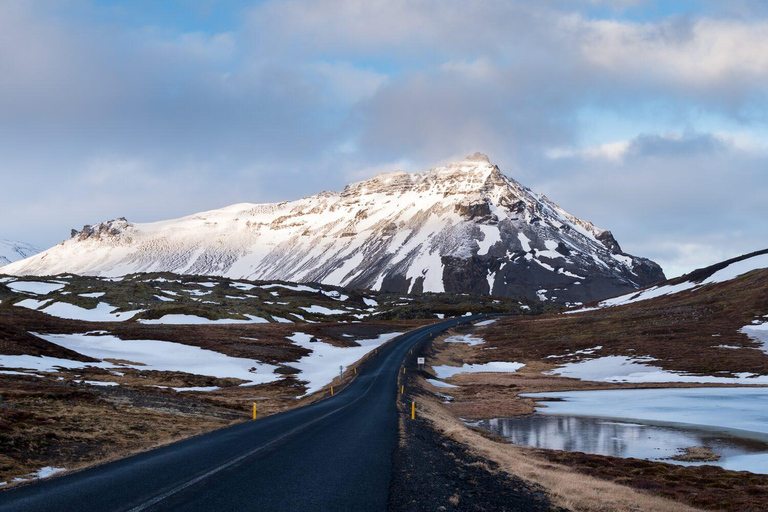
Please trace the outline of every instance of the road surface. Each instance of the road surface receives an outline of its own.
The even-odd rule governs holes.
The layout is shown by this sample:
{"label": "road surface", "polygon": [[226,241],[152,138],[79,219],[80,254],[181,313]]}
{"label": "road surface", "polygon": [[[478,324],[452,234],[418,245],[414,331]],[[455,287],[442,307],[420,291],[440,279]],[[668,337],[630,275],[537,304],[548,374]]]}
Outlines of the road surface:
{"label": "road surface", "polygon": [[396,400],[398,374],[403,360],[414,346],[457,324],[477,320],[485,315],[448,320],[409,332],[381,348],[348,387],[335,396],[304,407],[219,430],[104,465],[0,493],[0,511],[178,511],[382,511],[386,509],[393,455],[398,439]]}

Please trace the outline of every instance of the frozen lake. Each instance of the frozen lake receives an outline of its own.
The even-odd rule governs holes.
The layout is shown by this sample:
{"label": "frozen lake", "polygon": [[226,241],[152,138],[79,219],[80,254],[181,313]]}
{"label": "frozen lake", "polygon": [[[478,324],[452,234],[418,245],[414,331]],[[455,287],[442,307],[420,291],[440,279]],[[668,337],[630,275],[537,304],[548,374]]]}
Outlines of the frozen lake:
{"label": "frozen lake", "polygon": [[768,388],[670,388],[647,390],[617,390],[547,393],[523,395],[541,400],[537,415],[520,418],[503,418],[481,421],[479,425],[507,438],[516,444],[543,448],[655,460],[667,459],[680,453],[680,449],[696,446],[706,446],[721,457],[718,462],[708,462],[732,470],[745,470],[757,473],[768,473]]}

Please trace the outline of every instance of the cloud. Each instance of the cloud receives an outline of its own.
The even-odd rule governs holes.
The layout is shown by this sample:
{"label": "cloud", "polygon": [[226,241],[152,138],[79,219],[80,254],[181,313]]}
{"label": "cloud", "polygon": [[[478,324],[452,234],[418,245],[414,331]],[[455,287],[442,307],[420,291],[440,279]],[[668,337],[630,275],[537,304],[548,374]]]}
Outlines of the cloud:
{"label": "cloud", "polygon": [[475,151],[485,151],[507,173],[563,204],[568,210],[613,230],[624,247],[681,268],[700,263],[691,248],[707,248],[715,258],[719,243],[733,252],[755,249],[765,238],[762,205],[766,204],[766,101],[768,12],[754,2],[700,1],[700,11],[655,16],[657,3],[639,0],[481,0],[473,3],[462,0],[265,0],[232,15],[229,27],[154,23],[121,17],[132,6],[110,9],[90,0],[62,3],[49,0],[8,0],[0,3],[0,175],[8,214],[0,215],[0,236],[49,245],[68,235],[68,228],[122,215],[138,222],[173,217],[236,202],[257,202],[296,198],[399,167],[415,172]]}
{"label": "cloud", "polygon": [[588,20],[575,16],[564,21],[562,25],[576,34],[580,42],[580,53],[587,62],[612,73],[623,73],[626,79],[675,84],[690,90],[708,90],[726,85],[747,91],[759,89],[754,83],[768,77],[768,54],[762,50],[768,45],[768,22],[704,19],[676,19],[659,23],[632,23],[604,20]]}
{"label": "cloud", "polygon": [[595,157],[595,153],[581,151],[542,163],[539,188],[566,208],[613,231],[625,250],[657,259],[671,276],[728,257],[764,248],[768,239],[768,225],[757,221],[763,214],[768,196],[768,176],[764,171],[768,158],[764,147],[746,146],[735,142],[738,138],[723,134],[693,134],[642,135],[621,144],[626,148],[621,158]]}

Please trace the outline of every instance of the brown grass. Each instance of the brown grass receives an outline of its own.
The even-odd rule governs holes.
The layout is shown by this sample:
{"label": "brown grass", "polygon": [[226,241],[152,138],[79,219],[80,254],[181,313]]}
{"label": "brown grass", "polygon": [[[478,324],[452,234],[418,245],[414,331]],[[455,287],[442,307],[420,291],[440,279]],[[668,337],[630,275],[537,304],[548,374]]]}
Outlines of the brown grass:
{"label": "brown grass", "polygon": [[498,464],[502,470],[546,489],[555,504],[576,511],[592,512],[623,511],[686,512],[698,509],[608,481],[577,473],[567,466],[554,463],[538,458],[526,450],[512,445],[492,440],[485,436],[468,428],[449,413],[434,399],[420,396],[420,410],[429,420],[437,431],[448,437],[469,447],[475,454]]}
{"label": "brown grass", "polygon": [[[550,364],[573,361],[573,356],[547,360],[547,356],[563,356],[580,350],[603,346],[590,357],[613,355],[650,356],[657,360],[653,364],[668,370],[710,375],[720,371],[723,376],[742,372],[768,375],[768,354],[759,349],[761,345],[738,331],[757,317],[765,315],[768,302],[768,269],[749,273],[726,283],[709,285],[694,291],[689,291],[623,306],[576,314],[543,315],[538,317],[509,317],[483,328],[483,337],[487,342],[485,346],[497,349],[476,351],[472,361],[483,362],[492,360],[515,361],[542,361]],[[718,348],[718,345],[743,347],[739,350]]]}

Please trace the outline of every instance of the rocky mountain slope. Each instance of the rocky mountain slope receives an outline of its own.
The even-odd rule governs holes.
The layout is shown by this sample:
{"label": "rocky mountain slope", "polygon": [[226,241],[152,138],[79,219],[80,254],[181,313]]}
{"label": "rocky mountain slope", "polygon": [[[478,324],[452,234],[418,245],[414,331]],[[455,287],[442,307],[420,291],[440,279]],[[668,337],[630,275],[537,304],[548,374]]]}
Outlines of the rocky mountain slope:
{"label": "rocky mountain slope", "polygon": [[568,377],[605,382],[656,383],[767,384],[768,380],[768,249],[718,263],[646,289],[591,304],[555,315],[541,316],[527,320],[511,318],[501,320],[488,328],[487,339],[500,343],[493,353],[494,360],[538,359],[542,363],[558,365],[557,373]]}
{"label": "rocky mountain slope", "polygon": [[40,249],[29,244],[21,242],[0,239],[0,267],[29,257],[40,252]]}
{"label": "rocky mountain slope", "polygon": [[327,192],[295,201],[272,204],[239,204],[174,220],[136,225],[123,218],[72,231],[71,238],[40,254],[1,269],[6,274],[52,275],[62,273],[115,276],[131,273],[167,271],[184,274],[218,275],[234,278],[311,282],[396,293],[455,292],[509,296],[563,303],[590,301],[641,288],[665,278],[660,267],[651,261],[624,253],[610,232],[569,214],[545,197],[508,178],[482,154],[477,153],[463,160],[416,175],[398,171],[351,184],[339,193]]}

